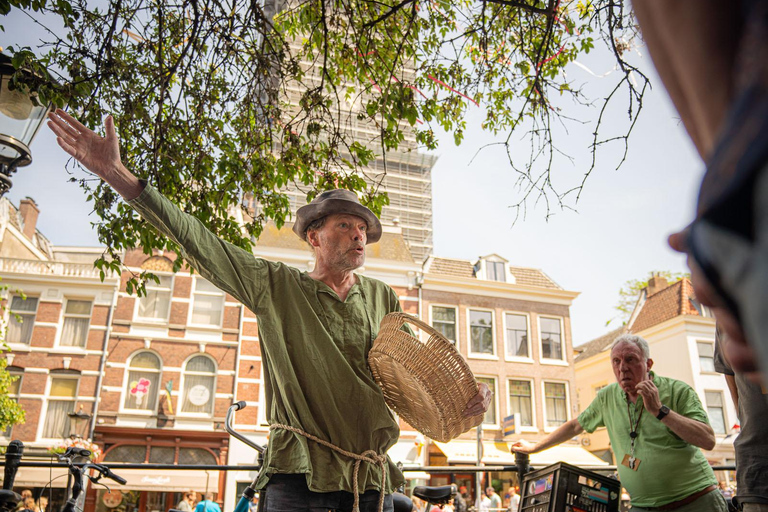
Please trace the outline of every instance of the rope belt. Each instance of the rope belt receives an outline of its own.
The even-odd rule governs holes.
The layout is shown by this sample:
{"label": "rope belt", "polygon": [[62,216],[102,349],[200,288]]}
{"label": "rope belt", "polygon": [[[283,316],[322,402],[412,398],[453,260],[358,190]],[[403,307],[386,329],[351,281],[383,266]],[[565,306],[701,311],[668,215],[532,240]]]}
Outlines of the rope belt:
{"label": "rope belt", "polygon": [[358,475],[361,462],[366,462],[373,465],[377,465],[382,473],[378,512],[383,512],[387,470],[387,456],[378,454],[373,450],[367,450],[361,454],[357,454],[343,449],[298,428],[281,424],[273,424],[269,426],[269,430],[282,429],[295,433],[314,441],[356,461],[355,463],[353,476],[354,498],[353,512],[359,512],[359,504]]}

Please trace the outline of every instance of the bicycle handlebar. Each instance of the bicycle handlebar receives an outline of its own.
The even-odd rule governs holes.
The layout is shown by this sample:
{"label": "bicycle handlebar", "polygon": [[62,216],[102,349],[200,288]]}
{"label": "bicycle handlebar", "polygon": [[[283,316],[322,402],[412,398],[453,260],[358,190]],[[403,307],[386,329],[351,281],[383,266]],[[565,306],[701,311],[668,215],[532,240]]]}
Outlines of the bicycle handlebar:
{"label": "bicycle handlebar", "polygon": [[232,428],[232,420],[234,413],[247,407],[246,401],[240,401],[232,404],[228,409],[225,421],[225,428],[228,433],[245,444],[258,452],[258,453],[263,455],[265,451],[265,447],[257,444]]}

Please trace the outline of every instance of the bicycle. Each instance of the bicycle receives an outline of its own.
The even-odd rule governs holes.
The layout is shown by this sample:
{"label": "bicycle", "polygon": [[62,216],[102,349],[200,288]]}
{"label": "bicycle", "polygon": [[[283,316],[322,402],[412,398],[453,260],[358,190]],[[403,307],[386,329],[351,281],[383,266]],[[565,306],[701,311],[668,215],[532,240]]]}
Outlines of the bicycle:
{"label": "bicycle", "polygon": [[[110,468],[102,464],[90,462],[78,462],[78,459],[88,460],[92,454],[89,450],[69,446],[63,454],[57,454],[58,461],[67,464],[71,485],[68,481],[67,490],[68,499],[62,507],[60,512],[76,512],[78,508],[78,501],[84,489],[84,479],[85,475],[93,484],[104,485],[99,482],[103,478],[108,478],[122,485],[127,483],[126,480],[112,472]],[[9,444],[6,454],[6,464],[4,472],[3,488],[0,492],[0,512],[14,512],[22,497],[12,490],[16,475],[23,454],[24,446],[20,441],[14,440]],[[96,475],[85,474],[89,470],[96,470]]]}
{"label": "bicycle", "polygon": [[[83,494],[85,475],[93,484],[102,485],[102,478],[108,478],[122,485],[128,483],[125,479],[116,474],[106,465],[92,462],[78,462],[78,458],[88,460],[92,454],[89,450],[70,446],[63,454],[57,455],[58,461],[67,465],[70,481],[67,486],[68,499],[59,512],[82,512],[78,501]],[[14,512],[22,497],[12,490],[14,481],[23,455],[23,442],[13,441],[9,444],[6,454],[6,462],[3,488],[0,492],[0,512]],[[264,454],[267,448],[254,442],[232,428],[232,422],[235,412],[246,407],[246,403],[242,401],[232,404],[228,409],[225,421],[225,429],[232,436],[258,452],[258,466],[263,470]],[[431,505],[442,505],[448,503],[456,490],[455,485],[437,487],[419,486],[415,488],[413,494]],[[266,490],[257,491],[251,483],[243,492],[233,512],[250,512],[250,504],[257,492],[261,498],[265,496]],[[401,492],[394,492],[393,499],[395,512],[412,512],[413,504],[410,498]],[[258,512],[264,512],[264,499],[260,498]],[[90,470],[95,470],[95,475],[85,474]],[[172,508],[169,512],[182,512]]]}

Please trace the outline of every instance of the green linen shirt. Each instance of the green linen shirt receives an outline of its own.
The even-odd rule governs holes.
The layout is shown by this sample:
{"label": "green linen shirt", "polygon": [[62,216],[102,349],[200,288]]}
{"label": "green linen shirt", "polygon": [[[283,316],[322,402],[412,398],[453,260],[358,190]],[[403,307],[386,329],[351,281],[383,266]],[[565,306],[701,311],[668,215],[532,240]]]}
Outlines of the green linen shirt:
{"label": "green linen shirt", "polygon": [[[626,394],[616,382],[599,391],[597,397],[578,418],[580,425],[589,433],[602,426],[606,427],[617,462],[620,481],[630,494],[632,505],[642,507],[658,507],[684,498],[717,482],[713,471],[699,448],[683,440],[646,410],[642,414],[635,443],[635,457],[641,461],[636,472],[621,464],[625,454],[630,454],[630,427],[628,407],[636,422],[642,401],[640,396],[634,404],[627,400]],[[661,402],[672,410],[689,418],[709,425],[708,417],[696,393],[689,385],[677,380],[659,376],[651,372],[652,380],[658,389]]]}
{"label": "green linen shirt", "polygon": [[[360,275],[344,301],[327,285],[290,266],[254,257],[251,253],[219,239],[197,219],[181,211],[152,187],[147,184],[141,195],[129,203],[138,213],[181,247],[185,258],[202,276],[233,296],[257,315],[266,401],[266,416],[270,424],[280,423],[301,429],[356,455],[371,449],[383,455],[399,438],[399,427],[367,365],[367,356],[382,319],[388,313],[401,310],[398,297],[387,284]],[[260,472],[257,487],[263,488],[273,473],[306,474],[308,487],[314,492],[353,491],[353,460],[302,436],[278,428],[270,433],[264,471]],[[358,479],[358,492],[380,488],[381,478],[379,467],[361,463]],[[403,483],[403,475],[389,459],[386,492]]]}

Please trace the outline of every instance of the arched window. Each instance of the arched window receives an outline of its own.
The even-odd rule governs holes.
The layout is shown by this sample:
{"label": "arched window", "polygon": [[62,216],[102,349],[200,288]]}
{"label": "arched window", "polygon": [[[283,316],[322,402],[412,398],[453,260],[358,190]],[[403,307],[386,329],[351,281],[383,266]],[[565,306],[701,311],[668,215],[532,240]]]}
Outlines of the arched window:
{"label": "arched window", "polygon": [[141,352],[134,355],[131,359],[128,368],[124,401],[123,405],[124,409],[152,412],[156,410],[158,392],[161,374],[161,362],[158,356],[150,352]]}
{"label": "arched window", "polygon": [[183,392],[181,410],[182,413],[190,413],[210,415],[213,413],[213,408],[215,401],[215,383],[216,365],[214,361],[205,355],[198,355],[189,359],[184,367],[183,380]]}

